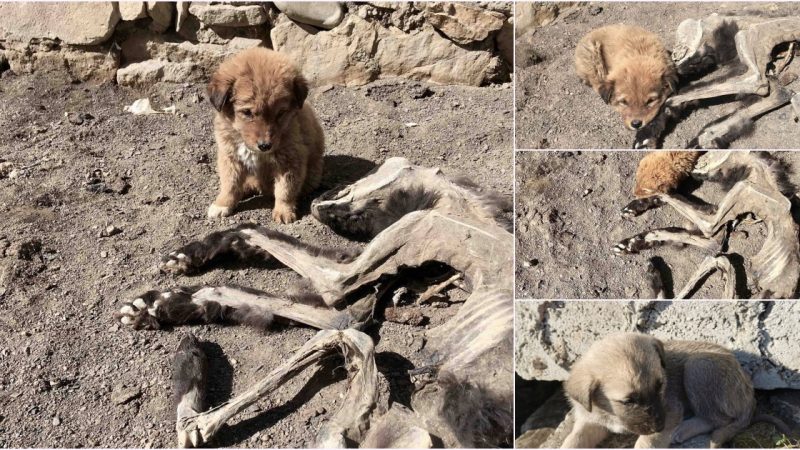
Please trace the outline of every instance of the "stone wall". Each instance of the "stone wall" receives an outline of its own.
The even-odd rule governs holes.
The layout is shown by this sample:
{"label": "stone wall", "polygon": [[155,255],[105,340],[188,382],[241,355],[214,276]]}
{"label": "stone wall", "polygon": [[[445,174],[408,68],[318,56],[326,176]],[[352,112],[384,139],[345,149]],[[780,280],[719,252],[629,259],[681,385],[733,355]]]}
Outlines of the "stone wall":
{"label": "stone wall", "polygon": [[158,81],[193,82],[206,80],[223,58],[242,49],[263,45],[287,53],[299,64],[313,85],[361,85],[380,78],[399,77],[445,84],[481,85],[509,81],[513,59],[513,5],[509,2],[456,3],[442,2],[294,3],[224,2],[105,2],[101,3],[0,3],[0,71],[9,68],[18,74],[54,70],[66,72],[75,81],[115,81],[122,85],[145,86]]}
{"label": "stone wall", "polygon": [[519,302],[516,309],[516,372],[525,379],[548,380],[565,380],[572,363],[598,338],[616,331],[641,331],[662,339],[704,340],[717,343],[733,350],[745,369],[752,375],[755,387],[761,389],[800,388],[800,330],[797,326],[800,321],[800,302],[708,302],[704,301],[642,302],[543,302]]}

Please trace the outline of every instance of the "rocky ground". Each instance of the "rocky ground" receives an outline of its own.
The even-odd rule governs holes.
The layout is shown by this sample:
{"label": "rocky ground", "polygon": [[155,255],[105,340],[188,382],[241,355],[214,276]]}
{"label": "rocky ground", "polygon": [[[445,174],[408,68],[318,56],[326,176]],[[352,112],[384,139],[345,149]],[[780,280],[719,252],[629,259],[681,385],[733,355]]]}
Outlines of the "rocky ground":
{"label": "rocky ground", "polygon": [[[623,220],[619,211],[631,200],[635,173],[642,152],[634,151],[609,152],[589,151],[534,151],[516,153],[516,235],[517,241],[516,266],[516,292],[518,298],[573,298],[578,299],[601,298],[652,298],[653,294],[646,274],[648,259],[659,255],[671,268],[675,293],[679,292],[705,256],[694,249],[668,246],[634,255],[615,256],[611,248],[618,242],[645,230],[668,226],[690,226],[669,206],[650,211],[633,220]],[[731,238],[730,251],[742,255],[748,275],[747,281],[752,283],[752,273],[746,263],[760,248],[766,235],[766,226],[749,223],[742,226]],[[722,277],[716,273],[710,276],[702,287],[694,294],[694,298],[718,298],[723,291]],[[692,195],[716,204],[723,194],[718,184],[704,182]],[[771,152],[796,168],[800,163],[800,154],[792,152]],[[739,295],[747,297],[757,295],[757,290],[749,285],[739,287]],[[792,172],[789,178],[796,186],[800,181],[800,174]]]}
{"label": "rocky ground", "polygon": [[[157,273],[154,267],[163,253],[209,232],[245,222],[259,222],[315,244],[331,246],[357,246],[320,225],[304,209],[300,221],[280,228],[269,221],[271,200],[257,198],[245,203],[236,215],[219,223],[206,220],[205,211],[217,190],[211,122],[212,115],[201,84],[159,84],[142,92],[113,85],[72,84],[57,75],[18,76],[6,71],[0,83],[0,158],[8,162],[0,187],[0,345],[0,447],[165,447],[175,445],[174,414],[170,398],[171,358],[179,340],[189,329],[205,341],[211,358],[211,403],[218,403],[243,390],[287,358],[315,332],[306,328],[284,328],[270,334],[236,326],[195,326],[163,331],[133,331],[112,321],[112,314],[126,301],[151,288],[168,288],[184,284],[240,284],[280,293],[299,279],[289,269],[223,267],[192,278],[173,278]],[[315,88],[310,97],[322,120],[328,143],[323,190],[357,178],[392,155],[466,176],[508,195],[512,194],[511,88],[509,84],[480,88],[438,86],[412,82],[384,80],[358,88]],[[316,429],[340,406],[346,382],[340,361],[331,361],[313,379],[308,371],[244,413],[220,432],[215,445],[245,447],[305,447],[312,445]],[[381,403],[407,403],[411,385],[406,370],[420,363],[425,330],[439,325],[454,314],[458,304],[422,307],[426,321],[419,326],[386,322],[367,330],[377,339],[377,362],[381,375]],[[122,108],[148,95],[157,108],[176,104],[178,115],[132,116]]]}
{"label": "rocky ground", "polygon": [[[795,16],[800,14],[800,5],[795,3],[685,2],[678,3],[660,2],[607,3],[594,2],[590,4],[562,5],[557,18],[551,23],[518,36],[516,41],[517,125],[516,130],[517,148],[526,149],[558,148],[563,149],[627,149],[632,147],[634,135],[624,127],[618,114],[595,93],[578,79],[574,72],[574,49],[580,38],[593,29],[609,24],[622,23],[637,25],[652,31],[662,37],[667,48],[672,48],[675,30],[680,22],[688,18],[699,19],[712,13],[729,14],[755,14],[771,17]],[[731,148],[787,149],[800,147],[800,124],[792,120],[791,108],[782,108],[760,118],[745,136],[733,142]],[[702,130],[705,125],[732,112],[741,106],[741,102],[719,103],[708,102],[682,120],[664,140],[663,148],[682,148]]]}

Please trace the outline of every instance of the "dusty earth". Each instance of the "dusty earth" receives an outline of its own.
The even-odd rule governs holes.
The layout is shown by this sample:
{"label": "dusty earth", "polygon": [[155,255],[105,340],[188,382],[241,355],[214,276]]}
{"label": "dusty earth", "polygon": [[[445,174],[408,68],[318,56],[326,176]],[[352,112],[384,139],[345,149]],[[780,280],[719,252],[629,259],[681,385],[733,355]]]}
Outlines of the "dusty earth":
{"label": "dusty earth", "polygon": [[[658,208],[629,221],[620,217],[620,210],[631,200],[635,173],[642,151],[601,152],[597,151],[519,151],[516,157],[516,298],[547,298],[578,299],[601,298],[653,298],[653,293],[646,274],[649,259],[654,256],[661,256],[671,269],[675,293],[681,290],[705,255],[696,249],[667,246],[633,255],[615,256],[611,248],[621,240],[646,230],[668,226],[689,227],[688,223],[669,207]],[[752,286],[752,273],[747,263],[759,250],[766,235],[765,225],[748,223],[740,226],[730,239],[730,251],[742,256],[733,260],[734,266],[747,272],[747,285],[741,282],[736,291],[743,298],[758,295],[757,287]],[[722,294],[723,284],[721,274],[713,273],[695,294],[694,298],[717,298]],[[723,193],[718,183],[701,183],[691,194],[712,203],[718,203]],[[800,163],[800,152],[770,152],[796,168]],[[800,174],[792,172],[789,178],[796,186],[800,181]]]}
{"label": "dusty earth", "polygon": [[[205,211],[217,190],[211,122],[212,114],[201,85],[159,84],[143,92],[107,85],[70,84],[57,74],[19,76],[6,72],[0,80],[0,156],[18,170],[0,181],[0,319],[0,447],[168,447],[176,444],[170,382],[172,355],[182,335],[190,330],[205,342],[211,361],[210,402],[216,404],[243,390],[287,358],[316,332],[306,328],[285,328],[269,333],[236,326],[206,325],[159,331],[134,331],[112,321],[112,314],[126,301],[147,290],[190,284],[237,284],[280,293],[299,279],[287,268],[246,268],[229,265],[194,277],[167,277],[154,269],[162,254],[209,232],[246,222],[258,222],[318,245],[356,246],[313,220],[306,201],[300,222],[278,227],[270,222],[271,200],[257,199],[247,202],[235,216],[220,222],[206,220]],[[381,81],[359,88],[325,87],[314,89],[310,98],[318,112],[327,136],[326,174],[320,191],[356,179],[390,156],[404,156],[418,164],[436,166],[512,195],[511,84],[478,88],[430,85],[404,81]],[[346,383],[341,358],[328,362],[312,380],[310,370],[233,420],[212,444],[245,447],[309,447],[318,428],[340,406]],[[420,310],[427,319],[420,327],[386,322],[366,330],[376,339],[382,407],[394,402],[408,404],[411,385],[407,370],[424,363],[420,351],[426,344],[422,333],[453,316],[460,303],[440,302]],[[122,110],[136,99],[149,96],[156,108],[176,104],[179,115],[134,116]],[[464,294],[451,289],[451,300],[463,300]]]}
{"label": "dusty earth", "polygon": [[[552,23],[516,38],[516,148],[525,149],[559,148],[564,149],[630,149],[633,143],[634,133],[626,129],[617,113],[590,88],[581,83],[574,71],[574,49],[580,38],[593,29],[607,24],[624,23],[641,26],[661,36],[668,49],[672,48],[675,30],[680,22],[689,18],[699,19],[715,12],[722,14],[758,14],[767,17],[780,17],[800,14],[800,3],[763,3],[643,2],[617,3],[594,2],[573,7],[564,5],[558,18]],[[731,144],[731,148],[783,149],[800,148],[800,124],[793,120],[791,108],[785,106],[758,119],[748,133]],[[740,106],[741,102],[722,103],[709,101],[682,120],[664,140],[662,148],[683,148],[709,123],[731,113]]]}

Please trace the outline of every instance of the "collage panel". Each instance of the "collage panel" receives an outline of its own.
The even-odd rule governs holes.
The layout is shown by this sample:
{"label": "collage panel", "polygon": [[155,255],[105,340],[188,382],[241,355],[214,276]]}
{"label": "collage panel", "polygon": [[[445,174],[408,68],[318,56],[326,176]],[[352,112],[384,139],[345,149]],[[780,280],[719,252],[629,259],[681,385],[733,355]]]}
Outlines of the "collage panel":
{"label": "collage panel", "polygon": [[660,301],[525,301],[517,302],[515,331],[516,397],[516,448],[693,448],[795,448],[800,380],[800,362],[795,325],[800,318],[800,309],[795,302],[713,301],[678,302]]}
{"label": "collage panel", "polygon": [[553,299],[640,298],[796,298],[800,271],[797,214],[797,191],[800,175],[793,170],[800,162],[800,153],[785,151],[653,151],[534,151],[516,153],[516,297]]}
{"label": "collage panel", "polygon": [[516,149],[738,148],[745,149],[800,149],[797,118],[800,114],[800,63],[796,43],[800,22],[800,2],[530,2],[517,2],[516,53]]}
{"label": "collage panel", "polygon": [[0,1],[0,311],[0,448],[156,448],[189,447],[278,448],[508,448],[513,446],[513,2],[8,2]]}

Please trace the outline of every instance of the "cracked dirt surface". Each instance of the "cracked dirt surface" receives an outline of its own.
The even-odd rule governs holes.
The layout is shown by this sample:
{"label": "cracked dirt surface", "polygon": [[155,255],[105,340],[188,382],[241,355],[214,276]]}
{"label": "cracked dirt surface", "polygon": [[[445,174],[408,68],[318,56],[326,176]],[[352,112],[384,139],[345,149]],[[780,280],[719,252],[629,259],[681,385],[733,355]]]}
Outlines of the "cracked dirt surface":
{"label": "cracked dirt surface", "polygon": [[[613,152],[586,151],[580,152],[533,151],[516,153],[516,237],[517,241],[516,268],[516,298],[590,299],[595,298],[653,298],[653,292],[646,274],[649,259],[654,256],[661,257],[671,268],[674,293],[681,290],[705,256],[699,249],[666,246],[633,255],[615,255],[611,249],[619,241],[646,230],[669,226],[687,227],[691,225],[670,207],[663,207],[650,211],[632,220],[624,220],[619,212],[632,198],[635,171],[644,152],[635,151]],[[766,234],[764,223],[748,223],[737,229],[730,238],[731,252],[742,256],[731,260],[736,267],[744,268],[747,275],[737,290],[742,298],[755,298],[759,291],[753,284],[748,262],[760,249]],[[718,298],[723,292],[722,276],[715,272],[695,294],[693,298]],[[724,194],[718,183],[705,182],[690,193],[712,203],[717,203]],[[770,152],[792,167],[800,167],[800,152]],[[796,185],[800,182],[800,175],[792,170],[788,179]]]}
{"label": "cracked dirt surface", "polygon": [[[635,135],[625,128],[618,114],[591,89],[580,81],[574,71],[574,49],[580,38],[593,29],[609,24],[622,23],[638,25],[659,35],[669,50],[673,46],[675,30],[680,22],[689,18],[699,19],[713,13],[727,14],[758,15],[767,18],[800,15],[800,3],[706,2],[618,2],[563,4],[559,17],[552,23],[539,28],[532,34],[524,34],[516,38],[516,149],[630,149]],[[758,149],[800,149],[800,124],[793,120],[791,108],[787,106],[762,116],[745,135],[732,143],[731,148]],[[662,148],[684,148],[707,124],[731,113],[743,104],[745,100],[726,103],[709,100],[680,122],[664,140]],[[800,73],[800,67],[791,69]]]}
{"label": "cracked dirt surface", "polygon": [[[172,357],[183,332],[190,329],[201,339],[213,342],[205,347],[211,358],[210,403],[217,404],[248,387],[281,362],[316,333],[309,328],[285,328],[269,334],[237,326],[205,325],[158,331],[133,331],[112,322],[112,315],[122,304],[147,290],[190,284],[236,284],[280,293],[299,281],[289,268],[223,266],[194,277],[171,277],[156,273],[155,266],[162,254],[205,234],[246,222],[257,222],[317,245],[349,247],[362,246],[337,235],[310,217],[306,200],[297,223],[278,227],[270,221],[271,200],[256,198],[245,202],[234,216],[219,222],[205,219],[206,208],[217,192],[210,110],[202,84],[159,84],[143,92],[110,85],[71,84],[57,74],[14,76],[6,71],[0,83],[0,157],[19,169],[13,178],[0,178],[0,305],[6,313],[0,319],[0,447],[167,447],[175,445],[174,416],[170,395]],[[309,96],[322,121],[328,145],[322,191],[358,178],[390,156],[404,156],[416,164],[441,167],[446,173],[459,174],[510,196],[512,189],[511,84],[474,88],[385,80],[359,88],[315,88]],[[346,382],[341,360],[333,359],[314,375],[308,370],[270,397],[254,405],[220,432],[214,446],[305,448],[313,443],[315,432],[339,407]],[[453,316],[460,303],[435,302],[418,309],[425,319],[419,326],[388,322],[366,330],[375,338],[382,407],[393,401],[408,404],[412,385],[406,370],[423,364],[424,332]],[[179,115],[131,116],[122,107],[147,95],[158,109],[176,103]],[[454,288],[448,292],[452,300],[464,300],[464,294]],[[417,309],[405,303],[399,309]]]}

